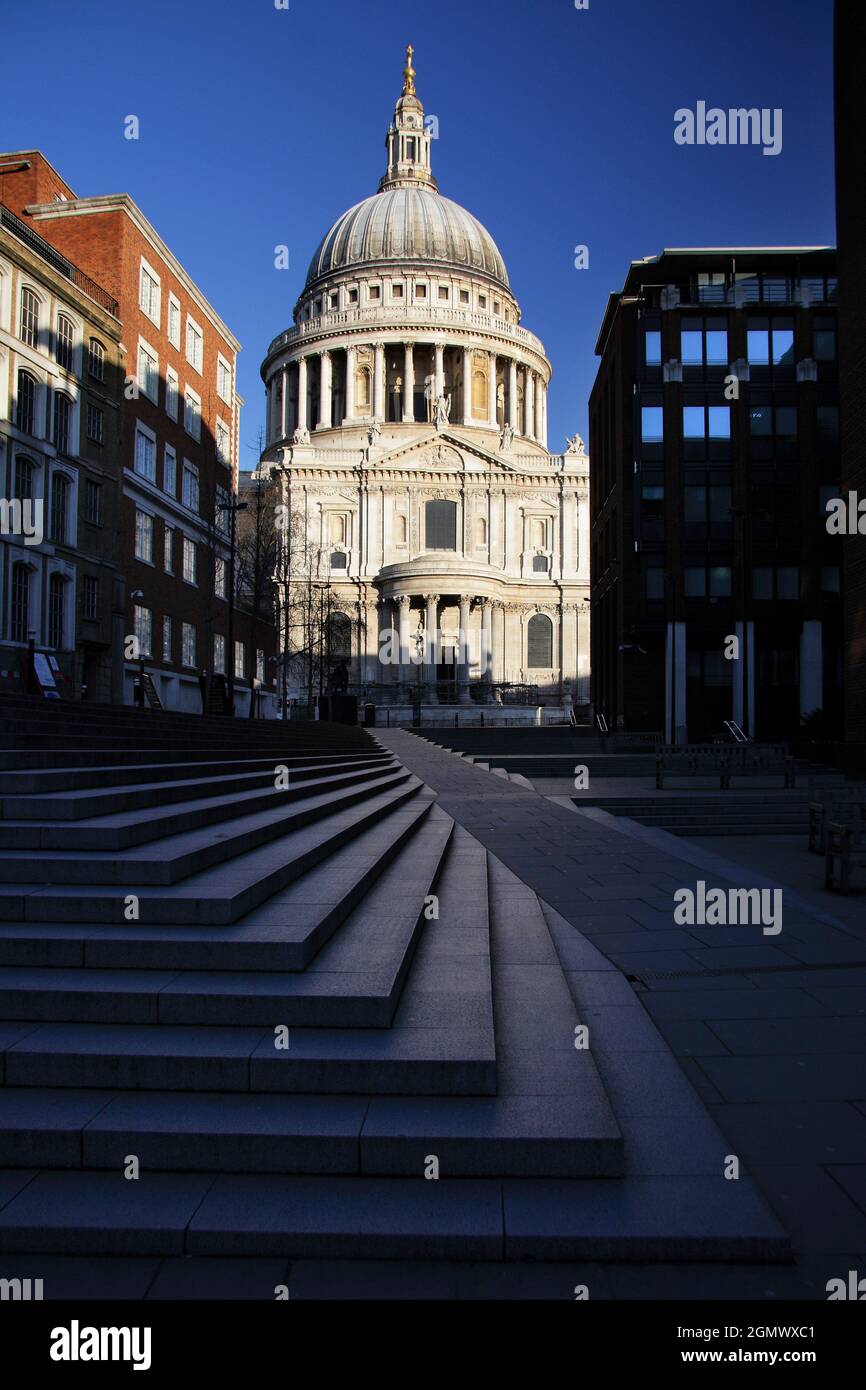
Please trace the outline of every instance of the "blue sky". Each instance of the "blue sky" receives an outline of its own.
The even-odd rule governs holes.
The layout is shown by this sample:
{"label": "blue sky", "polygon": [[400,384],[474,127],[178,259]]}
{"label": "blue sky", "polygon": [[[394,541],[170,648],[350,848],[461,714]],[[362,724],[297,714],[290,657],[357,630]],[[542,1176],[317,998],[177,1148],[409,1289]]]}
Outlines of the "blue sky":
{"label": "blue sky", "polygon": [[[594,345],[608,293],[621,287],[629,261],[673,245],[828,244],[834,241],[832,117],[831,0],[594,0],[581,12],[571,0],[444,0],[413,6],[402,0],[290,0],[286,11],[265,0],[155,0],[139,5],[108,0],[7,6],[1,25],[5,64],[1,143],[4,149],[41,148],[80,195],[129,192],[242,341],[238,384],[245,399],[241,467],[251,467],[264,409],[259,364],[269,341],[287,326],[317,241],[343,210],[374,191],[385,164],[384,135],[400,87],[405,43],[415,43],[419,96],[440,124],[432,162],[443,193],[466,206],[488,227],[503,252],[526,325],[543,339],[555,370],[550,402],[550,448],[562,448],[566,432],[587,433],[587,400],[596,369]],[[701,100],[712,106],[782,107],[784,144],[778,157],[763,157],[760,148],[677,146],[673,111]],[[140,141],[122,138],[127,114],[141,118]],[[275,270],[273,247],[288,244],[291,268]],[[589,247],[589,269],[574,270],[574,247]]]}

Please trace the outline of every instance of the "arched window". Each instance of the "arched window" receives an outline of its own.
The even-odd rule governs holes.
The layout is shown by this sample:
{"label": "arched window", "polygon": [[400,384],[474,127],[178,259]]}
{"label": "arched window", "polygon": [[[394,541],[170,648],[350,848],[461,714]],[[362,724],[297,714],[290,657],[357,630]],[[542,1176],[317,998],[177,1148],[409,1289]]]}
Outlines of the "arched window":
{"label": "arched window", "polygon": [[33,290],[25,286],[21,290],[20,335],[21,339],[28,345],[34,348],[39,348],[39,319],[40,301]]}
{"label": "arched window", "polygon": [[329,521],[330,540],[332,544],[341,544],[345,543],[346,536],[345,523],[345,518],[339,514],[332,514]]}
{"label": "arched window", "polygon": [[396,527],[397,543],[404,545],[407,543],[408,533],[408,525],[406,516],[399,513],[396,519]]}
{"label": "arched window", "polygon": [[532,522],[532,536],[531,543],[533,548],[538,549],[544,549],[546,542],[545,523],[542,519],[537,519]]}
{"label": "arched window", "polygon": [[539,555],[537,554],[533,556],[532,564],[533,572],[538,573],[548,573],[548,557],[545,555]]}
{"label": "arched window", "polygon": [[477,519],[476,528],[476,544],[480,546],[486,545],[487,541],[487,526],[486,519],[482,517]]}
{"label": "arched window", "polygon": [[330,657],[332,661],[349,660],[351,656],[351,618],[346,614],[337,612],[330,615],[327,638]]}
{"label": "arched window", "polygon": [[64,640],[64,617],[65,579],[61,574],[56,572],[51,575],[49,582],[48,607],[48,645],[58,650],[62,649]]}
{"label": "arched window", "polygon": [[21,501],[33,499],[34,463],[29,459],[22,456],[17,456],[15,461],[14,476],[14,497]]}
{"label": "arched window", "polygon": [[30,610],[30,595],[31,571],[28,565],[19,562],[14,564],[12,568],[11,599],[11,617],[10,628],[12,641],[26,644],[28,637]]}
{"label": "arched window", "polygon": [[104,381],[105,350],[103,345],[99,340],[91,338],[89,343],[88,366],[89,375],[94,379],[100,381]]}
{"label": "arched window", "polygon": [[19,370],[17,380],[17,387],[15,420],[17,428],[23,432],[31,435],[35,433],[36,397],[36,388],[37,384],[35,378],[26,371]]}
{"label": "arched window", "polygon": [[425,533],[427,550],[456,551],[457,545],[457,503],[449,500],[430,500],[425,505]]}
{"label": "arched window", "polygon": [[57,322],[56,359],[59,365],[69,371],[73,369],[75,330],[73,322],[65,314],[59,314]]}
{"label": "arched window", "polygon": [[69,397],[61,392],[55,392],[53,414],[53,436],[55,447],[59,453],[68,454],[70,450],[70,423],[72,403]]}
{"label": "arched window", "polygon": [[369,367],[363,366],[356,371],[356,398],[355,402],[357,415],[367,415],[370,411],[372,396],[372,375]]}
{"label": "arched window", "polygon": [[536,614],[529,620],[527,632],[527,666],[532,669],[550,669],[553,664],[553,627],[551,619],[543,614]]}
{"label": "arched window", "polygon": [[68,531],[68,515],[70,484],[69,480],[62,472],[55,472],[52,477],[51,486],[51,501],[50,536],[53,541],[62,544],[66,544]]}

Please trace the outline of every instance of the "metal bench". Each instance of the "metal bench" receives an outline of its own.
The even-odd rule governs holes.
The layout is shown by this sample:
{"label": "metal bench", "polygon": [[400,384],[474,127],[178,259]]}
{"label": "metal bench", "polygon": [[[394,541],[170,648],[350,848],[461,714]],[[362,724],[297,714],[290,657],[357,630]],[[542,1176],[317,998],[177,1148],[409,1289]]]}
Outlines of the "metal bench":
{"label": "metal bench", "polygon": [[783,775],[785,788],[796,786],[795,762],[784,745],[726,744],[696,744],[687,746],[664,745],[656,752],[656,787],[663,790],[666,776],[692,777],[703,775],[719,776],[721,789],[730,789],[732,777],[741,776]]}

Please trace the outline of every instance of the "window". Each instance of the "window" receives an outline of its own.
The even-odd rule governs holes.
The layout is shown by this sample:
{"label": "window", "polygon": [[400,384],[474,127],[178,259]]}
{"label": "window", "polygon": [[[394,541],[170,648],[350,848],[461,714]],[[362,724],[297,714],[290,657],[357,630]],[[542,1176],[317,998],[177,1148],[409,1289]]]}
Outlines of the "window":
{"label": "window", "polygon": [[151,657],[152,637],[152,615],[151,610],[136,604],[134,608],[134,633],[137,643],[138,656],[143,657]]}
{"label": "window", "polygon": [[66,315],[60,314],[57,323],[56,358],[58,365],[70,372],[73,371],[75,331],[73,323]]}
{"label": "window", "polygon": [[487,306],[487,297],[484,295],[479,295],[479,306],[482,310],[486,310]]}
{"label": "window", "polygon": [[732,592],[732,572],[730,567],[724,566],[714,566],[709,569],[709,592],[711,597],[730,597]]}
{"label": "window", "polygon": [[82,601],[82,617],[86,620],[96,620],[98,615],[99,583],[98,578],[86,574],[83,578]]}
{"label": "window", "polygon": [[16,413],[15,421],[18,429],[28,434],[34,435],[36,394],[36,380],[28,373],[24,371],[19,371],[17,380]]}
{"label": "window", "polygon": [[818,361],[836,361],[836,330],[835,321],[831,318],[816,317],[814,321],[813,334],[813,356]]}
{"label": "window", "polygon": [[215,490],[215,527],[224,536],[228,537],[230,532],[230,520],[231,514],[229,492],[217,483]]}
{"label": "window", "polygon": [[89,440],[100,445],[104,442],[104,413],[102,409],[92,403],[88,403],[87,410],[87,435]]}
{"label": "window", "polygon": [[749,320],[749,327],[747,333],[747,351],[749,364],[759,366],[792,366],[794,359],[794,340],[793,321],[789,318],[755,318]]}
{"label": "window", "polygon": [[424,284],[419,284],[415,286],[415,299],[427,299],[427,286]]}
{"label": "window", "polygon": [[197,394],[187,387],[185,391],[184,412],[184,429],[196,441],[200,441],[201,419],[201,402]]}
{"label": "window", "polygon": [[339,308],[339,294],[335,292],[329,295],[329,305],[330,309],[335,310]]}
{"label": "window", "polygon": [[425,530],[427,550],[456,551],[457,521],[457,503],[449,500],[432,500],[425,503]]}
{"label": "window", "polygon": [[685,567],[684,572],[684,597],[706,597],[706,571],[704,567],[699,567]]}
{"label": "window", "polygon": [[460,303],[466,305],[470,304],[470,291],[461,288],[460,295]]}
{"label": "window", "polygon": [[527,629],[527,664],[530,669],[551,669],[553,662],[553,626],[550,618],[542,614],[536,614],[529,621]]}
{"label": "window", "polygon": [[174,369],[169,367],[166,371],[165,409],[167,414],[172,420],[177,421],[179,406],[179,378],[177,373]]}
{"label": "window", "polygon": [[331,614],[328,622],[327,633],[327,645],[329,657],[333,660],[351,660],[351,652],[352,626],[350,617],[344,613],[337,612]]}
{"label": "window", "polygon": [[769,567],[755,567],[752,572],[752,593],[755,600],[764,601],[773,599],[773,569]]}
{"label": "window", "polygon": [[766,406],[753,406],[750,410],[750,434],[757,439],[775,437],[779,442],[788,443],[795,442],[797,435],[797,406]]}
{"label": "window", "polygon": [[224,636],[220,634],[215,634],[214,639],[214,672],[221,674],[226,674],[226,640]]}
{"label": "window", "polygon": [[822,567],[820,574],[820,581],[821,591],[825,593],[833,593],[838,594],[841,590],[841,572],[838,566]]}
{"label": "window", "polygon": [[184,459],[183,466],[182,489],[182,501],[184,506],[195,513],[199,512],[199,479],[198,468],[188,460]]}
{"label": "window", "polygon": [[14,497],[18,500],[33,500],[33,485],[34,465],[29,459],[19,456],[15,460],[14,485]]}
{"label": "window", "polygon": [[169,340],[174,347],[179,350],[181,345],[181,309],[180,302],[174,294],[170,292],[169,297],[168,324],[168,334]]}
{"label": "window", "polygon": [[101,524],[102,508],[102,489],[100,484],[90,479],[86,479],[84,500],[85,518],[87,522],[96,525]]}
{"label": "window", "polygon": [[149,563],[153,563],[153,517],[136,508],[135,519],[135,557],[139,560]]}
{"label": "window", "polygon": [[[358,303],[359,296],[357,288],[353,288],[348,291],[348,302],[353,305]],[[321,308],[321,302],[317,307],[317,313]]]}
{"label": "window", "polygon": [[225,402],[231,405],[232,397],[232,369],[228,362],[220,355],[217,362],[217,395]]}
{"label": "window", "polygon": [[834,406],[818,406],[817,411],[817,438],[823,443],[837,443],[839,439],[839,408]]}
{"label": "window", "polygon": [[779,600],[799,602],[800,594],[799,567],[779,567],[776,572],[776,595]]}
{"label": "window", "polygon": [[659,406],[644,406],[641,410],[641,438],[643,444],[661,444],[664,438],[663,425],[663,408]]}
{"label": "window", "polygon": [[105,351],[103,345],[98,340],[91,338],[89,343],[88,360],[88,367],[89,375],[95,380],[102,382],[104,378],[105,360]]}
{"label": "window", "polygon": [[656,366],[661,364],[661,332],[657,330],[646,330],[644,336],[645,363],[649,366]]}
{"label": "window", "polygon": [[163,621],[162,658],[164,662],[173,662],[173,625],[171,616],[165,615]]}
{"label": "window", "polygon": [[183,541],[183,580],[194,586],[197,581],[197,548],[195,542],[184,536]]}
{"label": "window", "polygon": [[136,440],[134,462],[134,471],[142,477],[151,482],[155,482],[156,468],[156,449],[155,436],[139,424],[136,430]]}
{"label": "window", "polygon": [[215,595],[220,598],[225,599],[227,591],[227,565],[225,559],[221,557],[216,557],[214,564],[214,587]]}
{"label": "window", "polygon": [[381,286],[369,286],[369,298],[371,302],[378,302],[381,298]]}
{"label": "window", "polygon": [[234,646],[234,673],[236,678],[244,678],[246,670],[245,653],[245,648],[243,642],[239,641],[235,641]]}
{"label": "window", "polygon": [[404,296],[404,288],[403,284],[394,284],[392,287],[392,298],[397,299],[402,299]]}
{"label": "window", "polygon": [[722,319],[683,318],[681,329],[681,359],[684,367],[725,366],[728,361],[728,335]]}
{"label": "window", "polygon": [[176,453],[173,447],[167,444],[164,447],[163,489],[168,496],[175,497],[177,481],[176,474]]}
{"label": "window", "polygon": [[218,419],[216,423],[216,431],[215,435],[216,447],[216,458],[219,463],[226,465],[230,462],[230,431],[228,425]]}
{"label": "window", "polygon": [[48,603],[48,645],[57,650],[62,650],[64,643],[64,605],[66,581],[62,575],[56,572],[51,575],[49,582]]}
{"label": "window", "polygon": [[159,371],[158,358],[154,351],[140,339],[138,349],[137,376],[139,388],[153,403],[158,404],[159,381]]}
{"label": "window", "polygon": [[23,563],[15,563],[12,568],[11,605],[11,637],[13,642],[24,643],[28,642],[30,606],[30,567]]}
{"label": "window", "polygon": [[202,370],[203,354],[203,336],[202,331],[196,322],[187,315],[186,332],[186,359],[200,374]]}
{"label": "window", "polygon": [[266,678],[266,673],[265,652],[261,649],[257,649],[256,654],[256,678],[259,684],[265,684]]}
{"label": "window", "polygon": [[39,344],[39,316],[40,302],[33,290],[25,287],[21,290],[20,311],[20,337],[29,347],[38,348]]}
{"label": "window", "polygon": [[67,544],[70,481],[66,475],[60,472],[54,472],[51,481],[51,500],[50,539],[60,544]]}
{"label": "window", "polygon": [[139,302],[141,310],[158,326],[160,321],[160,280],[156,273],[142,260],[140,272],[140,295]]}
{"label": "window", "polygon": [[532,563],[533,572],[546,574],[548,571],[548,557],[543,555],[534,555]]}
{"label": "window", "polygon": [[696,440],[694,439],[726,440],[730,438],[730,406],[684,406],[683,411],[683,439]]}
{"label": "window", "polygon": [[347,566],[347,557],[344,551],[333,551],[330,557],[330,568],[333,570],[346,570]]}
{"label": "window", "polygon": [[438,297],[440,302],[448,302],[450,296],[450,292],[448,286],[439,286],[438,291]]}
{"label": "window", "polygon": [[182,662],[185,667],[194,668],[196,664],[196,629],[192,624],[182,623]]}
{"label": "window", "polygon": [[174,574],[173,552],[174,542],[174,529],[166,525],[164,531],[164,569],[167,574]]}
{"label": "window", "polygon": [[59,453],[68,454],[70,450],[70,428],[71,402],[69,398],[62,393],[56,392],[54,396],[53,413],[53,438],[55,447]]}

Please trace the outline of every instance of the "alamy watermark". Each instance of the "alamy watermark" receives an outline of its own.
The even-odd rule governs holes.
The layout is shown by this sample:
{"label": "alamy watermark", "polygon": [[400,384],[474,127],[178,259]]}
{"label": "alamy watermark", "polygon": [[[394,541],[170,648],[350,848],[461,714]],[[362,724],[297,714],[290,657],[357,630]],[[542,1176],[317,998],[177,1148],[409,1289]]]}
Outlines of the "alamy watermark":
{"label": "alamy watermark", "polygon": [[782,931],[783,889],[707,888],[706,881],[698,880],[695,891],[684,887],[674,892],[675,903],[674,920],[677,925],[762,925],[764,935],[776,936]]}
{"label": "alamy watermark", "polygon": [[698,100],[695,110],[680,107],[674,114],[674,141],[680,145],[761,145],[763,156],[776,156],[783,151],[783,108],[728,108],[708,107],[706,101]]}
{"label": "alamy watermark", "polygon": [[43,499],[12,499],[0,498],[0,534],[22,537],[25,545],[37,546],[42,544],[44,538],[43,509]]}

